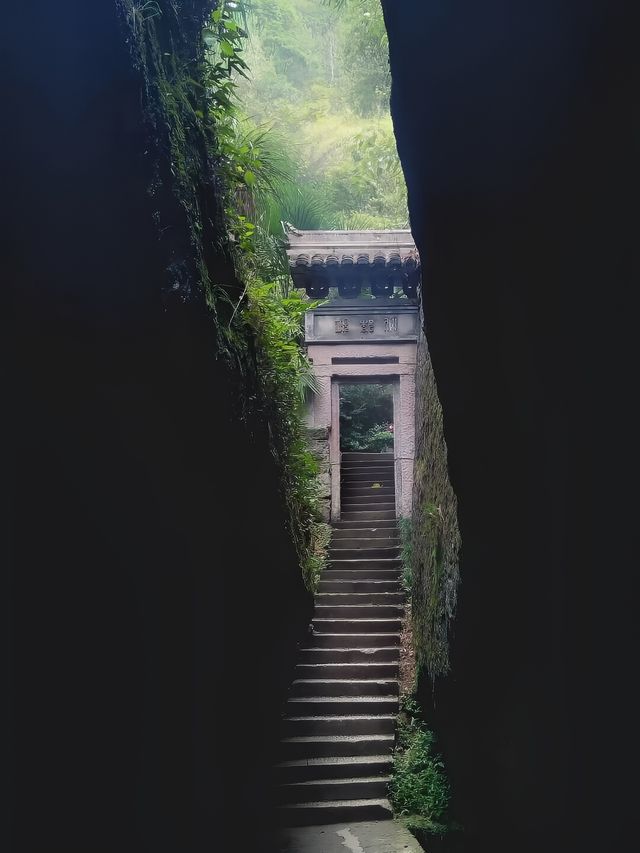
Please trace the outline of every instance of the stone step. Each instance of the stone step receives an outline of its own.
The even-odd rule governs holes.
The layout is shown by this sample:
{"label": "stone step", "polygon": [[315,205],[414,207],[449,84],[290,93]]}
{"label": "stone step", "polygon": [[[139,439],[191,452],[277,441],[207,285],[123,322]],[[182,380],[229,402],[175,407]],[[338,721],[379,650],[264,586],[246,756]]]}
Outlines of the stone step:
{"label": "stone step", "polygon": [[400,634],[396,633],[364,633],[360,634],[352,633],[314,633],[310,640],[310,645],[316,648],[322,647],[327,648],[337,648],[341,647],[346,648],[386,648],[392,646],[400,645]]}
{"label": "stone step", "polygon": [[372,678],[366,679],[344,678],[299,678],[293,681],[291,689],[291,696],[308,697],[312,696],[333,697],[375,696],[399,695],[399,683],[397,678]]}
{"label": "stone step", "polygon": [[365,559],[371,560],[380,559],[392,559],[398,557],[399,551],[399,545],[388,545],[384,544],[379,546],[354,548],[339,548],[334,546],[330,546],[329,551],[329,558],[332,562],[334,560]]}
{"label": "stone step", "polygon": [[384,469],[363,469],[356,472],[347,472],[342,474],[340,479],[341,487],[350,486],[365,483],[369,486],[378,483],[383,486],[395,486],[395,479],[390,470]]}
{"label": "stone step", "polygon": [[376,577],[373,573],[378,571],[391,570],[400,572],[402,568],[402,562],[399,556],[395,557],[378,559],[361,558],[351,559],[333,559],[328,561],[327,567],[324,571],[322,577],[328,572],[342,571],[371,572],[371,578]]}
{"label": "stone step", "polygon": [[311,680],[316,679],[322,680],[333,679],[355,679],[398,678],[398,661],[393,662],[371,662],[349,663],[298,663],[295,667],[295,678]]}
{"label": "stone step", "polygon": [[388,466],[392,468],[395,464],[393,457],[385,456],[383,460],[380,456],[374,457],[372,456],[368,459],[356,459],[344,458],[344,455],[340,460],[340,470],[343,471],[349,468],[377,468],[383,466]]}
{"label": "stone step", "polygon": [[374,508],[384,508],[387,503],[395,506],[395,495],[391,493],[382,494],[383,500],[375,500],[376,495],[357,495],[341,492],[341,505],[354,506],[364,506]]}
{"label": "stone step", "polygon": [[[334,539],[329,543],[328,552],[331,559],[346,559],[371,560],[398,559],[401,546],[401,541],[395,530],[389,530],[392,535],[375,538],[362,538],[356,530],[355,536],[346,536]],[[351,511],[346,509],[343,514]],[[352,557],[347,552],[352,553]]]}
{"label": "stone step", "polygon": [[352,520],[355,521],[391,520],[396,518],[395,510],[355,511],[348,510],[343,513],[341,511],[341,518],[346,521]]}
{"label": "stone step", "polygon": [[325,779],[288,783],[280,785],[277,792],[279,803],[300,803],[316,801],[355,800],[386,797],[391,776],[387,775],[375,775],[341,779]]}
{"label": "stone step", "polygon": [[391,604],[400,605],[404,603],[405,597],[404,593],[400,591],[368,591],[346,592],[339,591],[335,592],[321,591],[315,597],[316,606],[364,605],[386,605]]}
{"label": "stone step", "polygon": [[377,488],[366,487],[366,489],[342,489],[340,493],[341,503],[347,503],[352,502],[361,503],[372,502],[377,504],[382,503],[395,503],[395,490],[387,488],[375,489]]}
{"label": "stone step", "polygon": [[276,777],[281,783],[334,779],[347,779],[359,776],[365,777],[389,775],[392,767],[392,755],[373,755],[370,756],[322,757],[281,762],[274,767]]}
{"label": "stone step", "polygon": [[388,472],[393,477],[396,469],[396,463],[392,460],[364,460],[360,461],[354,460],[348,460],[340,462],[340,473],[341,479],[347,474],[372,471],[383,471]]}
{"label": "stone step", "polygon": [[362,490],[346,491],[341,491],[341,504],[353,502],[360,503],[372,502],[377,504],[382,503],[395,503],[395,494],[394,490],[377,489],[370,489],[366,491]]}
{"label": "stone step", "polygon": [[340,490],[342,493],[346,492],[349,494],[357,494],[361,492],[368,495],[391,494],[395,493],[395,478],[385,477],[384,480],[393,480],[389,485],[382,485],[379,479],[372,478],[372,482],[376,483],[376,485],[370,486],[360,480],[350,483],[346,483],[342,479],[340,483]]}
{"label": "stone step", "polygon": [[369,527],[363,526],[337,529],[332,531],[331,542],[337,544],[344,539],[355,538],[361,539],[366,538],[370,541],[374,539],[378,545],[378,540],[392,539],[398,537],[398,530],[396,526],[385,528]]}
{"label": "stone step", "polygon": [[343,605],[316,605],[314,612],[314,619],[333,619],[352,620],[372,618],[376,619],[395,618],[399,619],[402,617],[404,608],[400,605],[352,605],[347,604]]}
{"label": "stone step", "polygon": [[288,737],[307,736],[335,736],[393,734],[395,730],[396,718],[392,715],[380,715],[316,716],[309,716],[284,718],[282,722],[284,736]]}
{"label": "stone step", "polygon": [[287,826],[317,826],[330,824],[388,820],[392,819],[392,811],[388,799],[364,799],[362,800],[345,800],[322,802],[299,803],[279,806],[279,815],[281,823]]}
{"label": "stone step", "polygon": [[390,493],[368,493],[366,494],[342,494],[341,499],[341,508],[345,509],[347,507],[364,505],[374,509],[381,505],[389,503],[395,505],[394,495]]}
{"label": "stone step", "polygon": [[285,759],[293,759],[336,756],[372,755],[383,754],[392,750],[394,745],[394,734],[364,734],[362,735],[326,735],[294,736],[281,739],[282,753]]}
{"label": "stone step", "polygon": [[352,451],[343,451],[341,454],[341,461],[354,460],[368,460],[372,459],[387,460],[394,460],[394,454],[392,451],[384,452]]}
{"label": "stone step", "polygon": [[318,587],[318,593],[368,593],[401,592],[399,573],[396,578],[380,580],[372,579],[369,573],[363,573],[363,578],[349,579],[341,579],[329,580],[325,579],[326,571],[321,577]]}
{"label": "stone step", "polygon": [[387,647],[336,648],[318,647],[300,649],[300,662],[305,663],[351,663],[374,662],[393,662],[399,660],[399,646],[391,646]]}
{"label": "stone step", "polygon": [[386,488],[386,493],[391,501],[395,496],[395,490],[393,487],[393,481],[388,477],[372,477],[368,475],[358,475],[359,479],[355,479],[355,474],[354,479],[340,480],[340,495],[346,497],[351,497],[355,492],[360,491],[373,492],[375,495],[379,490],[383,494],[382,490]]}
{"label": "stone step", "polygon": [[359,634],[366,633],[398,633],[401,629],[401,620],[399,616],[395,618],[326,618],[315,616],[312,621],[314,628],[314,640],[316,634],[328,633],[332,634],[349,633]]}
{"label": "stone step", "polygon": [[396,582],[400,579],[401,573],[399,568],[382,569],[371,569],[327,568],[322,573],[320,583],[326,583],[344,581],[361,581],[384,582],[382,581]]}
{"label": "stone step", "polygon": [[[342,496],[341,501],[341,511],[357,511],[359,507],[364,511],[379,511],[396,507],[394,495],[382,495],[380,500],[376,500],[375,497],[367,496]],[[375,523],[364,520],[360,527],[363,528],[375,526]]]}
{"label": "stone step", "polygon": [[395,503],[392,501],[386,501],[378,503],[374,502],[372,503],[364,502],[347,501],[343,507],[341,504],[341,512],[365,512],[374,511],[378,512],[388,510],[395,510]]}
{"label": "stone step", "polygon": [[390,477],[382,478],[387,482],[382,482],[380,478],[370,478],[369,482],[361,480],[357,480],[350,482],[341,481],[341,494],[345,494],[349,495],[361,493],[368,494],[386,494],[395,495],[395,480]]}
{"label": "stone step", "polygon": [[393,468],[395,465],[394,459],[390,458],[381,459],[373,457],[369,459],[362,459],[358,460],[354,459],[346,459],[342,458],[340,461],[340,467],[341,473],[346,470],[363,468],[362,469]]}
{"label": "stone step", "polygon": [[[355,538],[360,539],[367,537],[372,546],[383,546],[388,538],[402,538],[397,525],[398,520],[394,514],[387,518],[360,518],[360,513],[387,513],[391,511],[382,504],[377,504],[374,509],[364,510],[355,510],[351,508],[343,509],[341,513],[358,513],[358,517],[344,519],[342,522],[336,522],[344,525],[334,532],[340,535],[331,536],[330,547],[340,547],[340,543],[345,539]],[[371,537],[367,536],[366,526],[376,526],[378,535]]]}
{"label": "stone step", "polygon": [[401,544],[399,534],[394,530],[389,530],[390,536],[382,536],[372,539],[358,535],[358,530],[355,536],[342,536],[338,539],[332,539],[328,549],[331,551],[343,551],[346,549],[354,551],[369,551],[373,548],[399,548]]}
{"label": "stone step", "polygon": [[353,538],[342,537],[338,539],[333,539],[330,546],[330,550],[336,550],[347,549],[358,550],[376,548],[399,548],[401,543],[398,535],[388,536],[389,537],[370,539],[372,538],[352,537]]}
{"label": "stone step", "polygon": [[350,463],[348,466],[341,465],[340,478],[341,484],[345,479],[357,474],[374,472],[377,478],[382,474],[387,478],[395,482],[395,468],[394,464],[382,464],[375,466],[357,466]]}
{"label": "stone step", "polygon": [[397,519],[388,519],[378,520],[374,522],[353,520],[343,521],[345,520],[340,520],[332,522],[332,529],[337,530],[354,529],[373,526],[377,529],[393,528],[397,528]]}
{"label": "stone step", "polygon": [[393,469],[395,465],[394,459],[376,459],[372,458],[359,460],[349,459],[340,459],[340,467],[341,473],[345,471],[357,469],[379,469],[377,468]]}
{"label": "stone step", "polygon": [[[350,559],[344,556],[343,551],[356,551],[360,553],[363,551],[377,551],[385,547],[388,552],[377,559],[383,559],[390,554],[389,548],[393,550],[397,553],[401,545],[399,536],[393,536],[383,539],[361,539],[353,536],[334,540],[329,546],[329,553],[337,555],[338,558]],[[359,559],[357,556],[352,559]],[[360,559],[365,559],[365,557],[360,557]]]}
{"label": "stone step", "polygon": [[392,714],[397,715],[399,708],[399,697],[394,695],[387,696],[351,696],[344,697],[310,696],[290,697],[286,704],[286,711],[288,716],[310,716],[319,715],[328,716],[332,715],[341,716],[349,714],[362,715]]}
{"label": "stone step", "polygon": [[341,505],[356,506],[366,506],[374,508],[378,508],[383,507],[387,504],[395,505],[395,495],[388,493],[384,494],[368,493],[365,495],[358,495],[341,493]]}

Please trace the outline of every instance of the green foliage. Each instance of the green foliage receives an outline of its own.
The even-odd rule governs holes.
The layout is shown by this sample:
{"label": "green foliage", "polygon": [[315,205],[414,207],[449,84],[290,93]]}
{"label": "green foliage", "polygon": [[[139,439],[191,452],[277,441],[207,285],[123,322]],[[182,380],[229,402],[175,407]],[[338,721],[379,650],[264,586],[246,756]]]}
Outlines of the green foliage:
{"label": "green foliage", "polygon": [[394,756],[394,770],[390,790],[390,796],[396,814],[403,817],[410,828],[423,829],[436,833],[444,833],[447,828],[443,818],[449,803],[450,791],[442,760],[433,750],[435,737],[422,721],[420,707],[412,695],[402,697],[397,736],[397,744]]}
{"label": "green foliage", "polygon": [[301,408],[307,393],[317,390],[315,377],[301,347],[304,311],[313,306],[296,291],[283,298],[276,284],[252,280],[248,286],[248,303],[243,312],[243,317],[255,334],[258,364],[263,394],[264,415],[270,428],[272,447],[282,473],[283,489],[289,512],[291,533],[297,549],[305,582],[313,592],[324,563],[329,538],[321,521],[319,510],[318,466],[308,446]]}
{"label": "green foliage", "polygon": [[379,0],[352,0],[343,4],[339,52],[347,96],[358,113],[365,116],[382,112],[388,109],[391,81],[388,59],[388,42]]}
{"label": "green foliage", "polygon": [[303,575],[308,588],[315,592],[322,573],[328,564],[329,546],[332,533],[332,528],[328,523],[314,521],[312,531],[311,543],[307,553],[306,560],[303,564]]}
{"label": "green foliage", "polygon": [[281,242],[273,235],[275,211],[284,207],[291,193],[297,167],[279,135],[246,121],[239,107],[237,82],[249,69],[244,57],[246,11],[242,3],[220,3],[202,34],[206,52],[206,81],[208,108],[202,120],[212,122],[216,134],[212,150],[226,196],[225,210],[230,233],[236,248],[234,255],[236,268],[245,282],[245,290],[235,309],[227,332],[231,340],[254,339],[260,394],[255,403],[268,426],[272,451],[279,465],[283,495],[287,505],[291,535],[297,550],[303,577],[308,588],[313,591],[326,558],[329,537],[319,512],[318,466],[308,446],[302,410],[306,395],[317,390],[315,377],[303,350],[303,313],[314,305],[296,291],[289,292],[289,274]]}
{"label": "green foliage", "polygon": [[390,127],[385,123],[378,123],[354,135],[340,160],[327,168],[327,183],[331,198],[336,210],[348,214],[367,214],[384,223],[384,227],[406,227],[407,220],[405,214],[406,195],[403,176],[395,146],[395,140]]}
{"label": "green foliage", "polygon": [[347,451],[379,452],[393,448],[394,435],[389,428],[393,420],[393,401],[390,386],[386,385],[363,383],[349,385],[340,385],[340,429],[341,449]]}
{"label": "green foliage", "polygon": [[406,227],[408,222],[405,185],[396,150],[389,110],[389,74],[386,32],[378,0],[354,0],[337,6],[312,0],[253,0],[248,18],[249,37],[246,53],[251,70],[248,80],[237,81],[245,112],[254,124],[274,126],[287,141],[288,150],[293,151],[297,169],[294,185],[306,196],[308,192],[323,199],[321,224],[305,225],[292,214],[281,217],[299,227],[341,227],[353,214],[375,217],[375,224],[366,227]]}
{"label": "green foliage", "polygon": [[354,433],[349,439],[345,439],[342,444],[342,450],[377,453],[391,451],[393,450],[394,437],[393,432],[389,430],[386,424],[376,424],[363,433]]}

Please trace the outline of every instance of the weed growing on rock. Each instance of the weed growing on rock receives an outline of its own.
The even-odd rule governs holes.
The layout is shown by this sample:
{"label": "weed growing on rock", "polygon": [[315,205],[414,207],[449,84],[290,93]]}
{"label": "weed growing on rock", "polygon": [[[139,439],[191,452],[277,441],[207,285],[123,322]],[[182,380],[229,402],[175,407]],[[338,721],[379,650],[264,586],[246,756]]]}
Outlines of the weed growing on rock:
{"label": "weed growing on rock", "polygon": [[398,739],[394,757],[393,777],[390,788],[390,794],[394,810],[404,821],[410,829],[420,829],[435,833],[443,833],[448,829],[443,819],[450,797],[449,785],[445,775],[442,759],[433,751],[435,737],[422,720],[419,706],[414,697],[410,694],[402,698],[398,727]]}

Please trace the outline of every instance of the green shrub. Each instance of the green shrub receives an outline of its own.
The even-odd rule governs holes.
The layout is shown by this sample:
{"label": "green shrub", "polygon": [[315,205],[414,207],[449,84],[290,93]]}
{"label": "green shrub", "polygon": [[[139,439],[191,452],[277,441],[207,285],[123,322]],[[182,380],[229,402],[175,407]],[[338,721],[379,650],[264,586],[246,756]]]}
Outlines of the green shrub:
{"label": "green shrub", "polygon": [[356,451],[377,453],[393,450],[394,444],[394,434],[388,428],[386,424],[376,424],[368,429],[362,434],[354,434],[348,439],[342,441],[342,449],[349,451]]}
{"label": "green shrub", "polygon": [[304,561],[302,567],[304,577],[308,587],[313,591],[317,590],[317,585],[321,575],[326,567],[328,560],[328,552],[332,531],[331,527],[328,523],[314,521],[312,527],[312,532],[310,544]]}
{"label": "green shrub", "polygon": [[450,791],[441,757],[433,753],[434,735],[420,719],[420,708],[412,695],[402,699],[398,728],[398,740],[394,758],[393,776],[390,788],[390,794],[395,813],[403,817],[410,828],[423,829],[442,834],[447,828],[443,818],[449,803]]}

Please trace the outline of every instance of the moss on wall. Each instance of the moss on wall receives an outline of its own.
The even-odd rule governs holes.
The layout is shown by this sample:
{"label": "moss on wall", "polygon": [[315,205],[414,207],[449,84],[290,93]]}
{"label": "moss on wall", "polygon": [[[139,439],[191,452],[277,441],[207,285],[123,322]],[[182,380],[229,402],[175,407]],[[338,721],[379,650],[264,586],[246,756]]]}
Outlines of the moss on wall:
{"label": "moss on wall", "polygon": [[204,299],[212,311],[220,348],[229,352],[229,340],[234,341],[230,348],[244,351],[247,342],[230,336],[228,327],[234,308],[244,289],[235,272],[230,252],[224,213],[225,188],[222,184],[215,159],[215,129],[209,118],[202,32],[206,17],[217,4],[211,0],[193,0],[181,3],[168,0],[144,4],[131,0],[119,0],[127,41],[142,78],[142,97],[150,144],[146,154],[150,162],[149,194],[159,241],[166,259],[164,293],[166,300],[194,301]]}
{"label": "moss on wall", "polygon": [[416,377],[416,456],[410,548],[414,634],[418,667],[425,665],[432,679],[449,671],[449,633],[455,613],[460,573],[459,562],[461,543],[457,517],[457,500],[449,479],[447,463],[447,450],[443,428],[443,416],[426,339],[423,332],[418,343]]}

